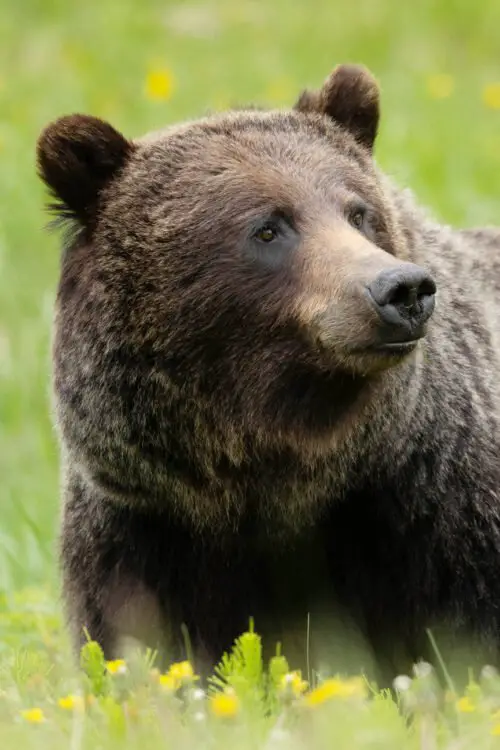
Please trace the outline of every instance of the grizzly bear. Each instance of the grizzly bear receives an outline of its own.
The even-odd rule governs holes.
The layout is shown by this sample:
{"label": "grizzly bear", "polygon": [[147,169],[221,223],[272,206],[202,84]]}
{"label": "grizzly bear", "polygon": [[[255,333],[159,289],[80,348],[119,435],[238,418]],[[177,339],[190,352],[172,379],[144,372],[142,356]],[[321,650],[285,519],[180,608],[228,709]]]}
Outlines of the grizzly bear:
{"label": "grizzly bear", "polygon": [[39,173],[55,198],[54,210],[71,228],[65,243],[55,310],[53,348],[54,413],[62,451],[64,505],[61,542],[64,599],[76,646],[90,633],[109,658],[121,654],[127,639],[154,647],[168,660],[184,657],[187,636],[199,671],[208,670],[247,626],[250,616],[272,651],[277,639],[334,670],[374,669],[389,677],[429,654],[429,629],[451,644],[479,644],[482,658],[497,659],[500,623],[500,230],[459,230],[438,223],[376,166],[373,151],[379,124],[379,87],[363,66],[338,65],[319,91],[304,91],[287,111],[242,108],[173,126],[131,141],[102,120],[81,114],[63,117],[45,127],[37,146]]}

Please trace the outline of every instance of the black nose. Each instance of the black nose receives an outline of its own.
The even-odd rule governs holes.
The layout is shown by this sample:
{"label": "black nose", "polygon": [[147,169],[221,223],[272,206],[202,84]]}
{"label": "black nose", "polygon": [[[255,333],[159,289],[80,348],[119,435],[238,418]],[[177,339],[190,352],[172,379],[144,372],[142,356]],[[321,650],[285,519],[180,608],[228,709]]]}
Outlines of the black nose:
{"label": "black nose", "polygon": [[419,338],[423,333],[423,327],[434,311],[436,286],[431,276],[424,269],[409,263],[381,272],[367,288],[370,293],[382,321],[396,332],[396,328],[406,338]]}

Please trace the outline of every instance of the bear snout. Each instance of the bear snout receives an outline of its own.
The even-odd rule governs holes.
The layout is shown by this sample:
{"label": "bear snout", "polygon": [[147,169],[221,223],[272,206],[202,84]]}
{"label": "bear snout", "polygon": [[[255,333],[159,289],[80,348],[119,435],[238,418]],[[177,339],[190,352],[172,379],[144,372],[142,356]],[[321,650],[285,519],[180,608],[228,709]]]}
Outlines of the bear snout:
{"label": "bear snout", "polygon": [[365,276],[345,287],[344,291],[315,316],[312,327],[314,338],[328,358],[350,369],[368,371],[372,369],[379,370],[382,359],[389,366],[414,350],[418,342],[426,333],[426,325],[434,312],[436,289],[435,281],[427,271],[412,263],[401,263],[372,271],[371,281]]}

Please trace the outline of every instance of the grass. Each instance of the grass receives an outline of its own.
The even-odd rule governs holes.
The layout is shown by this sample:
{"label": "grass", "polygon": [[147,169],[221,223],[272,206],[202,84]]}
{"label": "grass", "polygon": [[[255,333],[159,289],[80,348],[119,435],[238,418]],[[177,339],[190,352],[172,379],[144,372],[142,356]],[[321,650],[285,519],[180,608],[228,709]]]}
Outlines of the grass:
{"label": "grass", "polygon": [[473,748],[477,750],[494,750],[500,743],[500,674],[491,668],[484,669],[476,682],[472,676],[464,693],[459,696],[451,686],[442,691],[432,668],[426,664],[416,665],[412,676],[400,676],[396,681],[396,699],[367,682],[362,676],[346,678],[337,675],[326,679],[314,672],[309,683],[293,670],[278,649],[267,665],[263,662],[261,639],[251,625],[223,658],[207,684],[201,684],[191,662],[174,663],[162,674],[155,666],[154,655],[130,651],[127,658],[106,663],[98,645],[90,640],[82,649],[79,672],[71,665],[52,599],[38,589],[12,596],[8,613],[0,617],[0,631],[7,636],[0,657],[0,742],[2,747],[42,748],[79,750],[145,748],[198,750],[203,748],[249,750],[315,750],[364,748],[374,750],[425,750]]}
{"label": "grass", "polygon": [[[132,691],[140,714],[139,729],[129,732],[120,697],[101,697],[86,730],[57,706],[57,699],[80,679],[69,665],[65,635],[60,626],[55,548],[58,518],[58,456],[50,419],[49,394],[51,312],[58,270],[58,238],[45,232],[44,192],[35,175],[34,148],[41,127],[58,115],[82,110],[106,118],[129,136],[236,103],[291,104],[304,85],[318,85],[333,65],[342,61],[360,61],[369,66],[381,81],[383,114],[376,156],[380,165],[413,190],[444,221],[465,225],[496,222],[500,163],[500,100],[498,58],[500,6],[496,0],[401,3],[382,1],[297,0],[216,0],[181,4],[156,0],[88,0],[83,4],[58,0],[1,0],[0,53],[0,685],[0,745],[6,747],[98,747],[157,742],[159,747],[218,746],[257,747],[271,725],[260,710],[249,724],[245,712],[200,733],[196,721],[188,719],[186,734],[159,709],[149,730],[142,721],[156,700],[134,683]],[[416,747],[431,747],[435,727],[439,747],[489,747],[500,740],[489,734],[491,706],[474,700],[475,711],[461,712],[462,745],[446,729],[446,711],[423,713],[426,719],[407,730],[390,699],[382,697],[345,706],[334,699],[313,715],[288,707],[287,719],[297,726],[286,747]],[[33,727],[19,712],[41,701],[48,721]]]}

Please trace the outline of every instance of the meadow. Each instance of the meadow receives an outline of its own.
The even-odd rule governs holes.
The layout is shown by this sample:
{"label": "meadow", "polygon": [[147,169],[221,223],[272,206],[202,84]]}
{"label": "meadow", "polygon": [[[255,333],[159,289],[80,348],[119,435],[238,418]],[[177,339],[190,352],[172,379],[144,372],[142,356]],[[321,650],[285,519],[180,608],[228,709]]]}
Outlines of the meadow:
{"label": "meadow", "polygon": [[59,458],[50,415],[50,346],[52,307],[57,282],[60,246],[58,237],[46,230],[45,193],[35,171],[35,143],[41,129],[56,116],[79,111],[101,116],[131,138],[175,121],[238,104],[290,106],[303,86],[318,86],[335,63],[350,61],[365,63],[379,79],[382,91],[382,121],[375,156],[382,167],[414,192],[441,220],[463,226],[498,223],[498,176],[500,172],[500,70],[498,58],[499,3],[495,0],[446,0],[396,4],[390,0],[329,1],[268,0],[215,0],[181,3],[168,0],[90,0],[80,3],[57,0],[0,0],[0,746],[30,748],[196,747],[275,748],[500,748],[500,678],[491,670],[473,677],[467,695],[457,695],[449,683],[443,693],[425,667],[399,685],[402,712],[389,695],[376,693],[363,682],[330,677],[322,686],[315,677],[307,688],[280,655],[269,665],[260,663],[258,634],[248,633],[222,671],[231,691],[205,697],[186,663],[161,676],[147,661],[105,665],[94,643],[83,654],[83,672],[72,666],[60,613],[57,556]]}

